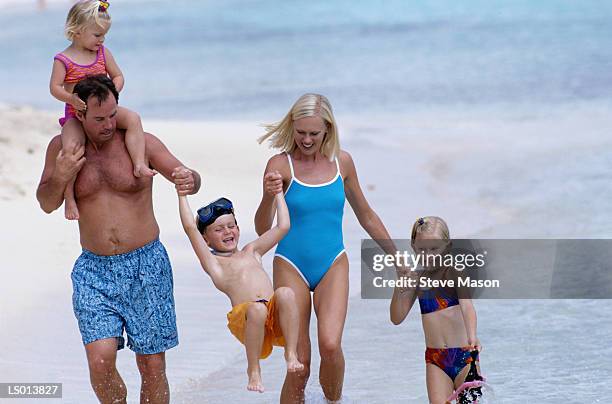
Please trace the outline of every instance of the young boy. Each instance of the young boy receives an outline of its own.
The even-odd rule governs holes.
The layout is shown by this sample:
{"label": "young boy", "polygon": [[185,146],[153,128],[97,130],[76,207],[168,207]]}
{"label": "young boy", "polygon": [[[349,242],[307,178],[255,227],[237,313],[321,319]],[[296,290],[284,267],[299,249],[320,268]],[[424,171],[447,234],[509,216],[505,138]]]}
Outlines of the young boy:
{"label": "young boy", "polygon": [[298,361],[296,349],[300,323],[293,291],[286,286],[274,290],[270,279],[262,267],[261,257],[275,245],[288,232],[290,225],[288,209],[282,193],[276,194],[277,225],[239,251],[238,244],[240,233],[235,217],[232,203],[224,197],[198,210],[198,214],[194,220],[186,195],[179,191],[179,210],[183,227],[204,270],[211,278],[215,286],[229,297],[233,308],[228,314],[228,327],[234,336],[245,345],[248,364],[247,372],[249,380],[247,390],[263,392],[259,360],[268,357],[272,350],[272,345],[284,346],[288,373],[303,370],[303,365]]}

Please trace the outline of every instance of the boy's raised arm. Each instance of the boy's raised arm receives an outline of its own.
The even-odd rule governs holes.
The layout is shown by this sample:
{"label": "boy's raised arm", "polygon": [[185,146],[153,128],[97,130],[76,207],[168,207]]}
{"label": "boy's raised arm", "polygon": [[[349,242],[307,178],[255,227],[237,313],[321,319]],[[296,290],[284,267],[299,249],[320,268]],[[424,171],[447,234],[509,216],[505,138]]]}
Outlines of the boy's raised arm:
{"label": "boy's raised arm", "polygon": [[222,269],[215,256],[210,251],[208,246],[197,228],[195,220],[186,195],[179,195],[179,212],[184,231],[187,235],[204,271],[210,276],[216,287],[222,280]]}
{"label": "boy's raised arm", "polygon": [[254,241],[248,244],[245,248],[251,248],[256,251],[262,256],[278,243],[287,233],[290,227],[290,220],[288,208],[285,201],[283,193],[279,192],[275,196],[276,213],[277,221],[276,226],[271,228]]}

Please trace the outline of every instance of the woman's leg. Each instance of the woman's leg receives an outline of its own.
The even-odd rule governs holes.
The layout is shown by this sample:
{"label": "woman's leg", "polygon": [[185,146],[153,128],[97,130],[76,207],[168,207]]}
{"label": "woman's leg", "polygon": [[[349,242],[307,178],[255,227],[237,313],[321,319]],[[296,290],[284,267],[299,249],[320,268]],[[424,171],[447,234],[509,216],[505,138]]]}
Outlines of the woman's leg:
{"label": "woman's leg", "polygon": [[273,280],[275,289],[282,287],[288,287],[293,290],[299,319],[300,327],[297,343],[297,350],[298,360],[303,364],[304,368],[300,371],[287,373],[282,389],[280,400],[281,404],[298,403],[304,403],[304,391],[310,372],[310,348],[309,327],[311,307],[311,300],[309,288],[304,281],[292,266],[284,260],[275,256],[273,263]]}
{"label": "woman's leg", "polygon": [[314,292],[313,300],[315,312],[317,316],[318,342],[321,359],[319,378],[324,394],[328,400],[335,401],[341,399],[344,376],[345,363],[341,345],[342,335],[347,312],[349,285],[348,274],[348,260],[346,254],[342,254],[334,263],[317,286]]}

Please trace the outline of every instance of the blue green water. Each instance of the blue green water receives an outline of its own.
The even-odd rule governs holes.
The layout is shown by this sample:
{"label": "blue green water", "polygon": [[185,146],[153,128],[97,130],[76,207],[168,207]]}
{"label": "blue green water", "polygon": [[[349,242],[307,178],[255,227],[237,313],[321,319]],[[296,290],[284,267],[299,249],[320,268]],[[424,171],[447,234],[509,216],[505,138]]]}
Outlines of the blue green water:
{"label": "blue green water", "polygon": [[[279,114],[304,91],[315,91],[327,94],[340,113],[402,112],[449,106],[453,108],[486,105],[501,109],[516,108],[532,109],[547,105],[585,100],[611,100],[612,92],[612,3],[604,1],[417,1],[343,1],[275,2],[251,1],[151,1],[113,2],[110,9],[114,22],[106,41],[125,73],[127,85],[121,101],[148,116],[198,118],[224,117],[265,119]],[[47,85],[53,55],[68,45],[61,32],[67,6],[53,3],[46,10],[34,13],[24,7],[0,11],[0,85],[3,89],[0,99],[61,111],[61,106],[49,95]]]}

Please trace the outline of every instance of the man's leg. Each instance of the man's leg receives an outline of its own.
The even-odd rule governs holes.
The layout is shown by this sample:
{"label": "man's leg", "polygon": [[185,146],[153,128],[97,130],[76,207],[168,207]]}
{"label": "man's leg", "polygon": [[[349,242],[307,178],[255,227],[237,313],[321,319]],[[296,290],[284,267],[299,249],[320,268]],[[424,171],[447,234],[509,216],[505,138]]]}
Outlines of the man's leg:
{"label": "man's leg", "polygon": [[137,265],[137,268],[129,268],[140,274],[140,282],[136,281],[132,282],[129,297],[124,303],[123,314],[126,321],[126,331],[128,338],[128,345],[136,354],[136,361],[141,377],[141,403],[153,404],[162,403],[169,403],[170,397],[168,381],[166,375],[165,352],[178,344],[173,294],[173,286],[171,268],[167,254],[161,242],[157,240],[138,249],[138,259],[128,265]]}
{"label": "man's leg", "polygon": [[136,360],[141,377],[141,387],[140,402],[143,404],[168,404],[170,400],[169,386],[165,371],[165,352],[154,354],[136,354]]}
{"label": "man's leg", "polygon": [[116,338],[105,338],[85,345],[90,373],[90,380],[95,393],[102,404],[121,403],[126,403],[127,391],[126,387],[117,370],[115,365],[118,345]]}

